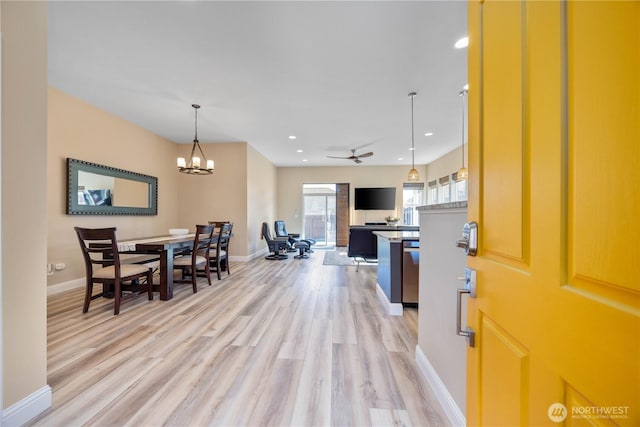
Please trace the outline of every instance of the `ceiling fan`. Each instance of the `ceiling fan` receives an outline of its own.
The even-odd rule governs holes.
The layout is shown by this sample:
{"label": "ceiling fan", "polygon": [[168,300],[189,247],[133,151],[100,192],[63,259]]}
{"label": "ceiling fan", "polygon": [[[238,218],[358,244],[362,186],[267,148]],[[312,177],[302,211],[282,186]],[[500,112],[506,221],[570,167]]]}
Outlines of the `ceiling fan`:
{"label": "ceiling fan", "polygon": [[328,154],[327,158],[342,159],[351,160],[358,164],[362,162],[361,158],[365,158],[373,156],[374,152],[368,152],[361,154],[357,155],[355,154],[356,150],[357,149],[351,149],[351,156],[345,157],[329,156]]}

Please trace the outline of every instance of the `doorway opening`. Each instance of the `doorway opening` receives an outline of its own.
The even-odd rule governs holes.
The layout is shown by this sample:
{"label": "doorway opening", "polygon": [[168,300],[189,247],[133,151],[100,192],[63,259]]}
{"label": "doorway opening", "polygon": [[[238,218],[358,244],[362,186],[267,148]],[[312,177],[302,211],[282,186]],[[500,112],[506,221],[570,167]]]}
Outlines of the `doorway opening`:
{"label": "doorway opening", "polygon": [[335,247],[336,243],[336,184],[303,184],[303,223],[304,237],[315,240],[316,242],[315,247],[320,248],[328,248]]}

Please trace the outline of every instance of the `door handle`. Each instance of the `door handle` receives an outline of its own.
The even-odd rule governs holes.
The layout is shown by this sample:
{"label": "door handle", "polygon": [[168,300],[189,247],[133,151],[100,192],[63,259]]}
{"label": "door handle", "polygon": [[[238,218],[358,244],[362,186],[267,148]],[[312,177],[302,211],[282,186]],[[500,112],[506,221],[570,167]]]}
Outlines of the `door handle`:
{"label": "door handle", "polygon": [[472,298],[476,298],[476,271],[469,268],[465,268],[465,288],[457,288],[456,309],[456,331],[457,335],[466,337],[469,347],[475,347],[475,331],[467,326],[463,330],[462,325],[462,295],[467,294]]}
{"label": "door handle", "polygon": [[475,221],[471,221],[466,223],[463,227],[462,238],[456,241],[456,246],[460,248],[464,249],[466,255],[473,256],[477,255],[478,237],[477,239],[478,229],[478,225]]}

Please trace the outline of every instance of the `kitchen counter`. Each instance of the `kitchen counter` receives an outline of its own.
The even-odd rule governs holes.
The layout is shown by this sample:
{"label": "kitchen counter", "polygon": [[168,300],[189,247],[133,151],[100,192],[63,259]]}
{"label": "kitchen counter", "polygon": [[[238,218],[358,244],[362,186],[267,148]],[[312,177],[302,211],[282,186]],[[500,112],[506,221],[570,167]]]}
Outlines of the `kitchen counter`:
{"label": "kitchen counter", "polygon": [[[407,295],[403,295],[404,265],[404,251],[411,251],[413,256],[417,257],[419,245],[420,235],[419,231],[372,231],[377,238],[378,271],[377,269],[377,292],[378,296],[390,315],[403,315],[403,303],[406,299]],[[416,295],[413,298],[417,304],[417,282],[415,288]]]}
{"label": "kitchen counter", "polygon": [[373,234],[388,240],[393,241],[419,241],[419,237],[420,235],[419,231],[373,231]]}

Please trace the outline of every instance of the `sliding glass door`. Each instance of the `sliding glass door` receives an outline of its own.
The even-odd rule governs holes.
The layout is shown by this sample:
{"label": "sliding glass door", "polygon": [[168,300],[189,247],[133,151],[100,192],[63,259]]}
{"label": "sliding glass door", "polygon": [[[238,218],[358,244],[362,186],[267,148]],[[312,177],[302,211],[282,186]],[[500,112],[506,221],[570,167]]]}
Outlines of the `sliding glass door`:
{"label": "sliding glass door", "polygon": [[330,247],[335,246],[336,240],[336,184],[303,184],[303,220],[304,238],[314,239],[316,242],[316,247],[326,246]]}

